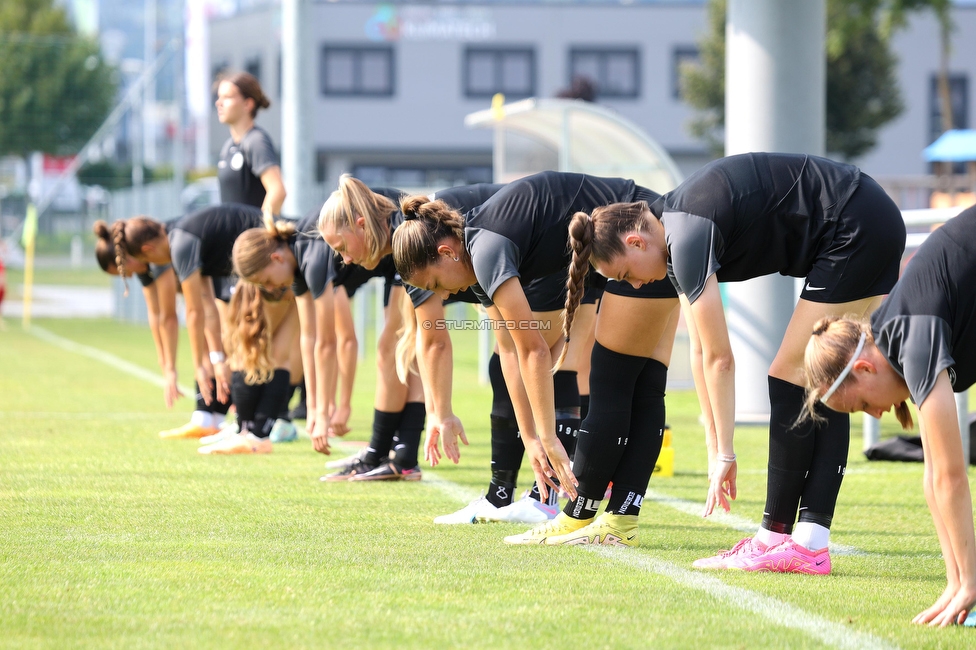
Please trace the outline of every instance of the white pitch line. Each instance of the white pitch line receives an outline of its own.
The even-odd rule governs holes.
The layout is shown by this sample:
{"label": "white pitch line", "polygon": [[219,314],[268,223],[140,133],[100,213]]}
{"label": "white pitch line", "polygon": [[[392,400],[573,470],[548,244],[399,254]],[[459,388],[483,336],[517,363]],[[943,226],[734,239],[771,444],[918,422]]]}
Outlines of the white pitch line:
{"label": "white pitch line", "polygon": [[855,650],[864,649],[888,650],[899,647],[868,633],[861,632],[803,610],[777,599],[746,589],[726,584],[713,576],[682,568],[674,564],[629,550],[598,546],[585,546],[586,549],[617,562],[669,578],[683,587],[699,590],[728,605],[760,615],[776,625],[801,631],[825,643],[838,648]]}
{"label": "white pitch line", "polygon": [[[869,648],[883,650],[898,648],[872,635],[855,631],[760,593],[727,585],[716,578],[687,570],[665,561],[630,552],[598,547],[587,547],[616,561],[661,574],[674,580],[683,586],[700,590],[731,605],[762,615],[778,625],[801,631],[839,648]],[[162,386],[162,378],[122,359],[98,349],[78,343],[33,326],[29,331],[39,338],[67,350],[87,356],[156,385]],[[427,470],[427,482],[436,489],[463,503],[478,497],[478,492],[439,477]],[[648,497],[690,514],[700,514],[703,505],[649,491]],[[738,516],[721,513],[722,519],[728,518],[734,523],[733,527],[749,525],[749,531],[755,530],[758,526]],[[334,445],[338,448],[347,446],[339,443]],[[717,518],[715,523],[724,523]]]}
{"label": "white pitch line", "polygon": [[[704,503],[687,500],[671,496],[659,491],[648,489],[644,501],[651,501],[664,505],[680,512],[694,516],[701,519],[704,508]],[[759,528],[759,524],[747,518],[716,509],[705,521],[737,530],[749,534],[754,534]],[[830,553],[837,555],[867,555],[866,552],[852,546],[829,542]]]}
{"label": "white pitch line", "polygon": [[[68,351],[76,353],[96,360],[148,382],[161,388],[165,388],[165,381],[160,375],[105,351],[64,338],[36,325],[32,325],[27,332],[35,337]],[[177,385],[181,392],[188,395],[194,395],[196,390],[185,386]]]}

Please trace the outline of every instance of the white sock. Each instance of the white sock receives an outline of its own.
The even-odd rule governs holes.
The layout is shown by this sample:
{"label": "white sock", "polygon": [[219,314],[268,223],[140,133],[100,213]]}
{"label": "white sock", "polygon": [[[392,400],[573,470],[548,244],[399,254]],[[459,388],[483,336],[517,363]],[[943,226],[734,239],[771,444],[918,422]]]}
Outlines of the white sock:
{"label": "white sock", "polygon": [[214,423],[214,418],[212,413],[204,411],[195,410],[192,414],[190,422],[195,425],[208,428],[216,426]]}
{"label": "white sock", "polygon": [[830,530],[823,526],[810,522],[799,522],[795,527],[792,535],[794,542],[807,549],[814,551],[822,549],[828,546],[829,540]]}
{"label": "white sock", "polygon": [[779,533],[775,533],[764,528],[761,526],[754,538],[761,543],[768,547],[776,546],[789,539],[790,535]]}

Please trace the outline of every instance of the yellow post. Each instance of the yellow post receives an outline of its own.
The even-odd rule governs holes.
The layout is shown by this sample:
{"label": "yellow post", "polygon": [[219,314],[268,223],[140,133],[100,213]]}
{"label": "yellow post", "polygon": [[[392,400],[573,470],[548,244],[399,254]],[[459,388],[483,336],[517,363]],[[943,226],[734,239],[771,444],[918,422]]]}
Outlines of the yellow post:
{"label": "yellow post", "polygon": [[23,295],[23,316],[22,325],[24,329],[29,329],[30,325],[35,245],[38,218],[36,208],[32,203],[28,205],[22,235],[22,244],[25,250],[24,280]]}

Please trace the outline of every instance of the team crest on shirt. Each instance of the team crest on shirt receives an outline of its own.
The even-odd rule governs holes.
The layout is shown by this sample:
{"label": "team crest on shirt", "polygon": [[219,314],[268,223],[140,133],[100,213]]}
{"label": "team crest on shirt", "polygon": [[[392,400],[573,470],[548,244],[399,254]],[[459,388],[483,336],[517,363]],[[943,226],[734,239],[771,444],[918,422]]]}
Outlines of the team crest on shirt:
{"label": "team crest on shirt", "polygon": [[233,170],[238,171],[243,167],[244,161],[244,157],[242,153],[238,151],[239,152],[235,152],[230,161],[230,165]]}

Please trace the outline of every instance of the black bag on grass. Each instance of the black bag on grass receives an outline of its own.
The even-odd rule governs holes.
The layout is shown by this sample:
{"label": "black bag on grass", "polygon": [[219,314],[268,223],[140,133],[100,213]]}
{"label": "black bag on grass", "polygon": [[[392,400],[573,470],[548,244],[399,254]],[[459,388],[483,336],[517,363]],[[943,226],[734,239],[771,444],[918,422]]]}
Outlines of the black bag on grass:
{"label": "black bag on grass", "polygon": [[876,460],[918,462],[924,461],[921,436],[904,436],[900,435],[895,437],[881,440],[864,451],[864,453],[868,460]]}

